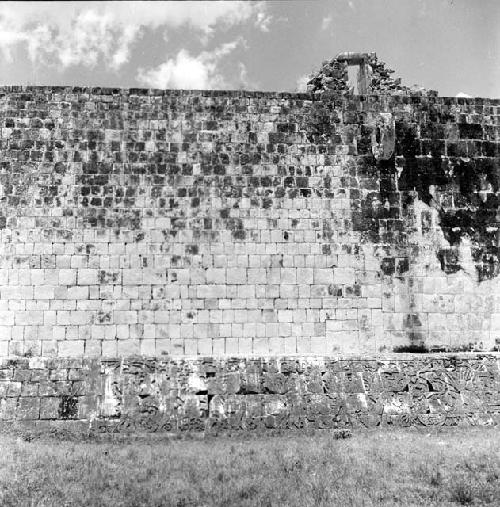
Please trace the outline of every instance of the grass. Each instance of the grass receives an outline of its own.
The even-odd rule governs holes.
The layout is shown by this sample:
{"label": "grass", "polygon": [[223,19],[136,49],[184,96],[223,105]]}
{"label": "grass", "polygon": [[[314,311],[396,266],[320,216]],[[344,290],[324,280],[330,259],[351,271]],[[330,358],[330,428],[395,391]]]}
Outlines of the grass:
{"label": "grass", "polygon": [[220,437],[203,440],[153,440],[115,443],[109,442],[79,442],[49,438],[36,438],[28,441],[10,436],[0,436],[0,506],[61,506],[65,505],[88,506],[258,506],[441,505],[498,505],[500,497],[500,428],[447,428],[422,431],[404,428],[357,432],[351,439],[335,440],[329,432],[275,436]]}

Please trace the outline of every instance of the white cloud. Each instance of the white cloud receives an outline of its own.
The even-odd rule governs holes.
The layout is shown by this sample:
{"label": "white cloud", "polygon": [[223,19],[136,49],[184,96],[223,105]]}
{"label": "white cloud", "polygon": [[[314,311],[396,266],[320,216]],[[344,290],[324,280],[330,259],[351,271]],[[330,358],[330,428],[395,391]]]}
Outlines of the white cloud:
{"label": "white cloud", "polygon": [[330,26],[332,22],[332,16],[330,15],[322,19],[321,30],[327,30]]}
{"label": "white cloud", "polygon": [[0,27],[0,46],[2,53],[4,57],[7,61],[12,61],[12,53],[11,51],[12,47],[21,42],[26,41],[25,36],[21,31],[21,33],[16,30],[11,30],[7,27]]}
{"label": "white cloud", "polygon": [[178,52],[175,58],[171,58],[166,61],[155,68],[147,70],[140,68],[136,78],[138,82],[142,85],[158,88],[183,89],[220,89],[228,86],[219,69],[219,64],[222,58],[234,50],[239,44],[244,44],[244,40],[240,38],[234,41],[221,45],[211,52],[205,51],[196,56],[192,56],[189,52],[183,49]]}
{"label": "white cloud", "polygon": [[238,65],[240,72],[239,78],[240,80],[240,85],[242,88],[246,88],[248,86],[249,82],[248,74],[247,69],[244,63],[240,62],[239,61]]}
{"label": "white cloud", "polygon": [[256,90],[260,88],[260,83],[256,80],[249,78],[248,71],[245,64],[241,62],[238,62],[239,74],[239,81],[235,84],[238,89],[252,90]]}
{"label": "white cloud", "polygon": [[[72,33],[71,37],[67,37],[64,45],[60,48],[58,53],[60,61],[64,67],[81,64],[92,66],[96,64],[101,54],[107,57],[109,61],[109,54],[114,43],[114,38],[112,28],[112,21],[109,16],[102,16],[91,10],[83,12],[71,23]],[[52,46],[51,51],[56,50]]]}
{"label": "white cloud", "polygon": [[472,98],[472,96],[468,94],[463,92],[460,92],[456,94],[456,97],[463,98]]}
{"label": "white cloud", "polygon": [[269,27],[272,21],[272,16],[267,14],[264,10],[262,10],[257,13],[257,18],[255,22],[255,26],[259,28],[260,28],[261,31],[265,32],[269,32]]}
{"label": "white cloud", "polygon": [[214,64],[204,60],[203,58],[191,56],[187,51],[183,49],[177,55],[175,59],[170,59],[157,67],[146,71],[140,68],[137,78],[141,84],[157,88],[194,89],[203,89],[212,87],[217,78],[214,74],[215,67]]}
{"label": "white cloud", "polygon": [[308,74],[304,74],[297,79],[296,84],[296,91],[299,92],[306,92],[307,90],[307,82],[309,81],[310,77]]}
{"label": "white cloud", "polygon": [[141,31],[141,29],[135,26],[131,25],[126,25],[117,39],[117,46],[112,56],[111,65],[113,69],[117,69],[127,62],[129,58],[130,54],[130,47],[138,35]]}
{"label": "white cloud", "polygon": [[102,57],[105,63],[116,69],[128,61],[131,47],[145,28],[154,29],[162,26],[168,38],[168,30],[185,26],[195,31],[199,37],[208,40],[218,26],[231,26],[251,21],[263,31],[268,30],[271,17],[266,14],[267,6],[262,2],[223,1],[219,2],[205,1],[201,2],[22,2],[6,2],[0,5],[0,50],[5,59],[12,59],[12,49],[20,45],[25,45],[32,62],[50,60],[66,67],[72,65],[94,66]]}

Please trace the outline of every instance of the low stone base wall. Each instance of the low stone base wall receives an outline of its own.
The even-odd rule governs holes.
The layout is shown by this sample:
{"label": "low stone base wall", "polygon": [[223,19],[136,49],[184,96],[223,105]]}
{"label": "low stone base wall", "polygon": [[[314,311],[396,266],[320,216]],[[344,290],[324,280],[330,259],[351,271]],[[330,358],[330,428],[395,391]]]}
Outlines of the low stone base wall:
{"label": "low stone base wall", "polygon": [[203,431],[216,433],[240,430],[355,427],[373,427],[381,425],[461,425],[498,424],[500,420],[500,354],[462,354],[458,355],[402,355],[372,359],[300,357],[270,358],[195,358],[187,359],[133,357],[113,360],[91,359],[51,359],[41,358],[3,359],[0,363],[0,420],[3,426],[20,422],[42,427],[51,422],[72,424],[98,433]]}

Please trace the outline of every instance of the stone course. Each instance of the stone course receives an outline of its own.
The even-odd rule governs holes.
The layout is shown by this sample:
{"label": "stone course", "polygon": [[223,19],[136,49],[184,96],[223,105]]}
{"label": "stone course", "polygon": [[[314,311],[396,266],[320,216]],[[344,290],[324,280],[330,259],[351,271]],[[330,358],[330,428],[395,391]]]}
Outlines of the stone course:
{"label": "stone course", "polygon": [[150,432],[190,432],[220,433],[244,430],[291,429],[311,428],[326,429],[349,427],[359,428],[391,425],[442,426],[499,424],[500,418],[500,356],[496,354],[426,355],[403,355],[373,359],[341,359],[310,357],[254,358],[147,358],[141,357],[118,359],[43,359],[39,358],[3,360],[0,365],[0,429],[17,421],[34,428],[48,428],[51,424],[67,428],[82,427],[93,433]]}

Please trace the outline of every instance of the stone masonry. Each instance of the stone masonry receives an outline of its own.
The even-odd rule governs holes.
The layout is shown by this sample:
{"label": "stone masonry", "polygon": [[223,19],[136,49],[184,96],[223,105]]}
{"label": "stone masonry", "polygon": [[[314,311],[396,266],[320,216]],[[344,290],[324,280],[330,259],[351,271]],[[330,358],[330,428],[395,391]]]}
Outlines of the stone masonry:
{"label": "stone masonry", "polygon": [[77,428],[99,434],[200,432],[219,434],[244,430],[361,428],[392,425],[413,426],[491,425],[500,423],[499,358],[492,355],[462,354],[449,357],[433,355],[403,355],[398,358],[348,360],[302,356],[291,358],[148,358],[96,359],[74,358],[45,359],[37,358],[4,360],[0,365],[0,431],[16,422],[42,431],[48,427]]}
{"label": "stone masonry", "polygon": [[[330,63],[315,91],[295,94],[239,91],[192,91],[51,87],[4,87],[0,89],[0,359],[0,417],[19,412],[31,382],[15,375],[41,376],[36,389],[54,375],[66,386],[42,396],[55,397],[53,415],[77,396],[90,400],[94,418],[107,413],[99,404],[108,383],[122,385],[107,371],[141,357],[149,380],[155,376],[161,384],[178,377],[171,370],[179,361],[194,372],[204,357],[219,362],[213,373],[217,378],[233,368],[255,373],[259,388],[246,394],[256,396],[285,394],[262,388],[266,362],[279,359],[322,364],[321,372],[358,371],[358,364],[380,375],[377,357],[404,352],[484,352],[491,359],[472,371],[490,372],[498,405],[498,364],[494,352],[500,348],[500,203],[500,100],[439,97],[433,92],[413,91],[389,79],[389,72],[372,53],[362,59],[366,94],[356,96],[344,86],[350,53]],[[195,406],[215,404],[220,391],[200,387]],[[175,380],[181,404],[186,409],[194,380]],[[358,380],[365,386],[351,392],[343,380],[333,392],[371,394],[371,380]],[[327,396],[328,390],[320,392],[291,388],[291,392]],[[429,358],[427,367],[441,376],[442,371]],[[33,370],[22,365],[39,361],[45,366]],[[417,355],[416,367],[432,355]],[[327,363],[351,358],[362,363]],[[77,361],[79,373],[63,361]],[[84,391],[66,392],[74,383]],[[392,369],[407,368],[391,361]]]}

